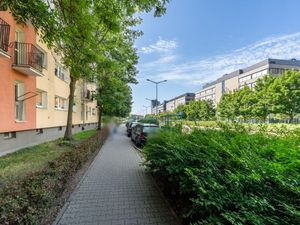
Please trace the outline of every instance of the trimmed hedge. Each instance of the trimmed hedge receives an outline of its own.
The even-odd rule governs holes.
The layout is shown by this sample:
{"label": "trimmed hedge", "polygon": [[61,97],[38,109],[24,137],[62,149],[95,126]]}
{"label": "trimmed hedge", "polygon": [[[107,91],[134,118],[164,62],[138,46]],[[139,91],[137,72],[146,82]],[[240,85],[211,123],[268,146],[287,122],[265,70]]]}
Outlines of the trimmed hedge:
{"label": "trimmed hedge", "polygon": [[48,163],[48,166],[38,171],[32,172],[21,179],[9,182],[0,190],[0,209],[1,211],[0,224],[19,224],[17,225],[26,224],[38,224],[39,220],[47,211],[51,206],[53,201],[61,196],[70,177],[74,175],[91,156],[95,152],[97,151],[104,142],[108,135],[108,129],[103,129],[98,134],[83,141],[78,145],[74,146],[72,150],[66,152],[56,159]]}
{"label": "trimmed hedge", "polygon": [[181,216],[188,222],[194,224],[232,224],[236,225],[251,224],[261,225],[266,224],[278,224],[284,225],[299,224],[300,218],[300,135],[299,131],[284,137],[273,137],[260,134],[249,134],[244,130],[233,131],[232,129],[223,128],[222,130],[195,130],[189,134],[183,133],[178,129],[163,130],[155,136],[149,139],[144,149],[147,167],[161,180],[170,192],[176,192],[174,197],[180,205]]}

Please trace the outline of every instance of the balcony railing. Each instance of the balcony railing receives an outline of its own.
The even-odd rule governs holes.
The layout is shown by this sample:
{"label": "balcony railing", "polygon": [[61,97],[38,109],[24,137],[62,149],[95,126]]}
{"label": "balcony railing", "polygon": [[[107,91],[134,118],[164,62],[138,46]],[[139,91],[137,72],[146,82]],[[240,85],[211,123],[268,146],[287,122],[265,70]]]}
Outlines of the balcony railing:
{"label": "balcony railing", "polygon": [[8,52],[9,42],[10,25],[2,19],[0,17],[0,50],[7,52]]}
{"label": "balcony railing", "polygon": [[34,69],[39,71],[41,73],[43,69],[44,53],[35,46],[35,45],[28,43],[14,42],[14,61],[13,65],[15,68],[18,67],[26,67]]}

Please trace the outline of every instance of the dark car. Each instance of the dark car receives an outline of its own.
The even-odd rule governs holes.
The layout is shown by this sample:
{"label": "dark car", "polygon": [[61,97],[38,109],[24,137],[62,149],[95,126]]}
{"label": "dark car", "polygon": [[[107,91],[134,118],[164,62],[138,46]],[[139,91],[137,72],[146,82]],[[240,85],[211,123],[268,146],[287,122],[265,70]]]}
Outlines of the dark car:
{"label": "dark car", "polygon": [[129,123],[129,124],[127,128],[127,136],[130,137],[131,137],[131,132],[133,127],[134,127],[139,123],[137,122],[133,122]]}
{"label": "dark car", "polygon": [[155,124],[137,124],[134,129],[134,131],[132,134],[132,141],[137,145],[135,146],[141,147],[145,145],[148,136],[153,134],[157,132],[159,128],[159,126]]}
{"label": "dark car", "polygon": [[132,119],[129,119],[126,123],[125,125],[126,127],[127,130],[130,124],[131,123],[135,120]]}

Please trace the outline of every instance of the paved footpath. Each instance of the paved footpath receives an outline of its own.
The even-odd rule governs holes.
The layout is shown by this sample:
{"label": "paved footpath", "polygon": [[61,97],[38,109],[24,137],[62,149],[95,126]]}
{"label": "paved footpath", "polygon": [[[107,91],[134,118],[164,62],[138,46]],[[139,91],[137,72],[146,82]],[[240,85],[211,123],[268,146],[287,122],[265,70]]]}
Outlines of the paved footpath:
{"label": "paved footpath", "polygon": [[145,172],[145,170],[140,164],[142,160],[133,148],[129,138],[125,134],[125,129],[123,125],[115,136],[108,139],[77,187],[70,197],[53,224],[58,225],[176,225],[178,224],[169,207],[165,200],[158,190],[151,176]]}

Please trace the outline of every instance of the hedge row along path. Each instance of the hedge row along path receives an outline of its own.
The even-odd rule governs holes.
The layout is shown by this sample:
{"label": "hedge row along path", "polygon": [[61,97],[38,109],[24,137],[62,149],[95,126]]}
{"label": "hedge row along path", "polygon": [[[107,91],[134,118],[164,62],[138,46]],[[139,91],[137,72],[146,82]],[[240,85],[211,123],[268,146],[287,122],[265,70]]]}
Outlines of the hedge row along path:
{"label": "hedge row along path", "polygon": [[141,225],[174,225],[179,224],[167,203],[157,188],[152,178],[140,164],[142,160],[132,146],[129,139],[125,134],[125,126],[120,127],[118,133],[108,139],[86,173],[74,192],[70,197],[53,224],[58,225]]}

